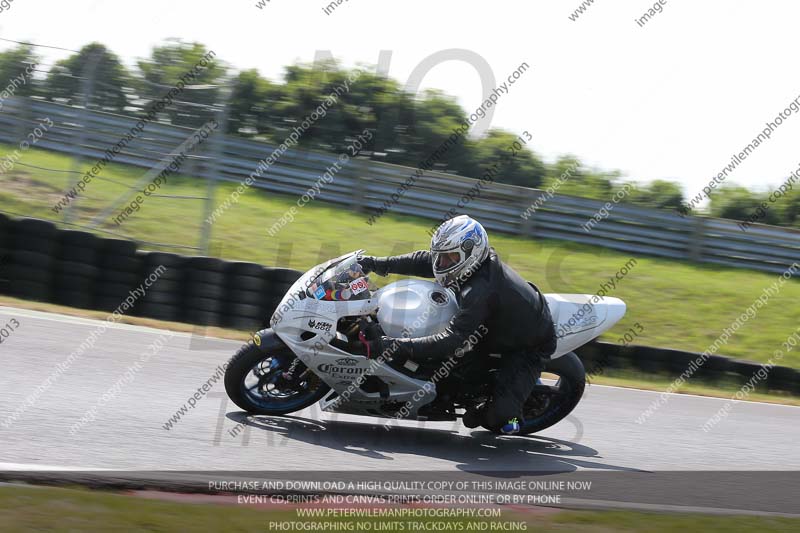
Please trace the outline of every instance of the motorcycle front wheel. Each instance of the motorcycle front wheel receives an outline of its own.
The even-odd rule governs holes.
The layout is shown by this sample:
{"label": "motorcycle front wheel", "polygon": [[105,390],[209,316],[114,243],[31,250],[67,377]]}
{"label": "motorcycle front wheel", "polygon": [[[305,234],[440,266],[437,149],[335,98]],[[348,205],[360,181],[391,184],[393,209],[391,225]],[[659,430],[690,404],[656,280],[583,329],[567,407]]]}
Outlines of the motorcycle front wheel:
{"label": "motorcycle front wheel", "polygon": [[266,415],[283,415],[304,409],[319,401],[330,389],[319,377],[310,370],[271,332],[260,335],[262,345],[256,346],[252,341],[243,346],[231,360],[225,374],[225,388],[228,395],[233,402],[248,413]]}
{"label": "motorcycle front wheel", "polygon": [[[544,372],[556,375],[558,379],[554,385],[537,384],[523,407],[523,417],[520,421],[520,430],[518,434],[529,434],[541,431],[559,422],[569,415],[579,402],[584,392],[586,379],[584,366],[578,357],[573,351],[557,358],[546,362]],[[500,432],[484,426],[484,428],[496,433]]]}

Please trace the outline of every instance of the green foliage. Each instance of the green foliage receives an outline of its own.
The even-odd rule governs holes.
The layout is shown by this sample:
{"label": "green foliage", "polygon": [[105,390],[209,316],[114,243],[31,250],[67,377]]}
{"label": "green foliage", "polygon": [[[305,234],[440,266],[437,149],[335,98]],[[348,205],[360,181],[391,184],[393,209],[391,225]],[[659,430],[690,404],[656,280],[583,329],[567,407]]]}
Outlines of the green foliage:
{"label": "green foliage", "polygon": [[90,107],[119,112],[127,106],[128,101],[123,88],[130,84],[130,75],[117,56],[100,43],[92,43],[83,47],[78,53],[56,63],[49,72],[45,84],[45,94],[49,99],[72,105],[82,105],[86,86],[85,79],[92,79]]}
{"label": "green foliage", "polygon": [[637,185],[636,189],[631,191],[629,195],[624,201],[635,204],[647,207],[666,209],[677,209],[682,206],[683,198],[682,189],[678,183],[664,180],[656,180],[647,184]]}
{"label": "green foliage", "polygon": [[781,214],[782,224],[789,226],[800,227],[800,193],[792,192],[779,206],[779,213]]}
{"label": "green foliage", "polygon": [[[571,177],[561,183],[558,193],[563,194],[588,198],[604,201],[610,200],[615,191],[615,183],[621,176],[619,172],[607,172],[588,169],[579,165],[575,170],[570,173]],[[567,158],[560,161],[557,167],[549,177],[549,182],[554,182],[578,160]]]}
{"label": "green foliage", "polygon": [[367,128],[373,131],[372,148],[375,159],[394,164],[416,164],[419,160],[419,150],[415,127],[417,104],[412,96],[402,90],[396,81],[365,71],[352,86],[350,92],[344,97],[349,105],[348,109],[356,110],[357,114],[353,118],[356,127]]}
{"label": "green foliage", "polygon": [[[39,59],[34,53],[32,47],[25,45],[20,45],[5,52],[0,53],[0,91],[5,90],[9,83],[16,78],[25,74],[26,70],[32,68],[32,65],[38,63]],[[18,83],[14,93],[17,96],[28,96],[35,94],[36,88],[35,84],[29,78],[25,84]]]}
{"label": "green foliage", "polygon": [[[153,48],[150,58],[138,61],[141,77],[137,79],[136,87],[144,99],[154,102],[163,97],[173,88],[184,75],[193,71],[210,50],[200,43],[185,43],[179,40],[169,40],[167,44]],[[226,69],[216,58],[204,68],[199,69],[195,78],[189,80],[183,94],[178,97],[178,101],[164,111],[172,124],[196,127],[200,126],[213,116],[214,111],[210,107],[220,102],[219,88],[214,86],[221,84],[226,73]],[[191,88],[205,85],[211,86],[206,88]]]}
{"label": "green foliage", "polygon": [[[759,207],[767,201],[767,194],[753,192],[743,187],[734,185],[729,185],[712,191],[711,198],[711,212],[712,216],[742,221],[747,220],[758,212]],[[761,211],[765,215],[757,222],[768,224],[777,224],[781,222],[779,211],[775,207]]]}
{"label": "green foliage", "polygon": [[309,148],[338,152],[343,151],[349,140],[363,131],[366,121],[361,117],[360,106],[352,100],[351,95],[341,92],[349,84],[347,80],[351,73],[327,64],[318,68],[314,68],[297,65],[286,68],[285,83],[276,89],[276,98],[271,102],[269,115],[272,123],[266,126],[274,129],[273,142],[279,143],[286,139],[294,127],[300,127],[304,120],[309,119],[310,126],[304,132],[300,140],[300,145]]}
{"label": "green foliage", "polygon": [[[500,164],[496,180],[511,184],[529,187],[539,187],[543,182],[546,174],[545,165],[529,150],[520,150],[511,158],[509,149],[518,140],[516,135],[500,130],[490,130],[487,136],[472,143],[474,160],[473,165],[479,169],[489,169],[496,163]],[[479,172],[471,175],[478,177],[484,172]]]}
{"label": "green foliage", "polygon": [[255,69],[240,72],[236,79],[230,103],[229,133],[239,134],[247,136],[269,134],[274,128],[269,127],[270,111],[279,96],[277,88],[267,80],[261,77]]}

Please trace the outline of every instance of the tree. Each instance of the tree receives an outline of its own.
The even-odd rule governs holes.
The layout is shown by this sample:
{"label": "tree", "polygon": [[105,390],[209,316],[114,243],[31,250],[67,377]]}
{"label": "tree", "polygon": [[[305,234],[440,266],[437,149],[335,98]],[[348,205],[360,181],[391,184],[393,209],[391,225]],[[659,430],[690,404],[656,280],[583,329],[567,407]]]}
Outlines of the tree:
{"label": "tree", "polygon": [[564,156],[557,161],[555,167],[549,172],[546,186],[551,186],[559,182],[558,193],[568,195],[607,201],[614,195],[615,189],[614,183],[619,181],[622,174],[618,171],[600,171],[588,169],[582,165],[578,159],[573,156]]}
{"label": "tree", "polygon": [[[29,96],[35,93],[37,88],[31,77],[35,65],[39,62],[39,58],[35,55],[31,46],[27,45],[21,45],[0,54],[0,91],[5,90],[16,79],[14,95],[19,96]],[[22,79],[26,80],[23,84]]]}
{"label": "tree", "polygon": [[520,144],[517,135],[502,130],[494,129],[488,132],[487,136],[471,143],[471,154],[474,170],[467,176],[480,178],[488,171],[496,172],[494,180],[498,182],[535,188],[541,186],[545,179],[546,171],[544,164],[535,155],[531,150],[524,148],[520,150],[511,151],[515,142]]}
{"label": "tree", "polygon": [[45,84],[45,94],[49,99],[72,105],[83,105],[85,89],[88,88],[91,92],[89,107],[118,112],[124,110],[128,103],[124,87],[130,86],[130,76],[118,57],[100,43],[92,43],[85,46],[77,53],[56,63],[49,72]]}
{"label": "tree", "polygon": [[475,170],[471,163],[466,134],[456,138],[451,138],[467,117],[465,111],[451,98],[439,91],[427,90],[421,99],[415,100],[407,140],[404,147],[406,154],[404,164],[416,167],[430,160],[433,165],[432,170],[454,170],[468,175]]}
{"label": "tree", "polygon": [[196,74],[193,78],[186,78],[186,86],[170,107],[163,111],[172,124],[196,127],[201,125],[214,116],[214,105],[220,103],[220,90],[218,86],[222,84],[227,69],[215,58],[210,59],[205,67],[196,68],[210,51],[203,45],[198,43],[185,43],[179,40],[169,40],[167,44],[153,48],[150,58],[137,62],[142,78],[137,85],[142,96],[150,103],[154,103],[168,94],[184,76],[190,73]]}
{"label": "tree", "polygon": [[[742,186],[731,184],[714,190],[710,196],[710,206],[712,216],[741,221],[749,220],[752,216],[763,212],[763,216],[756,222],[766,224],[778,224],[780,220],[778,210],[768,203],[767,194],[756,193]],[[759,210],[764,202],[767,202],[769,209]]]}
{"label": "tree", "polygon": [[572,155],[562,155],[552,164],[545,166],[545,176],[540,188],[549,190],[552,186],[554,192],[565,193],[562,188],[569,180],[582,177],[585,175],[582,169],[582,165],[579,159]]}
{"label": "tree", "polygon": [[800,227],[800,193],[795,189],[784,198],[780,200],[779,213],[782,225]]}
{"label": "tree", "polygon": [[664,180],[654,180],[653,182],[637,186],[637,188],[631,191],[624,201],[630,203],[648,207],[666,209],[677,209],[681,207],[683,202],[683,193],[680,184]]}
{"label": "tree", "polygon": [[279,88],[266,79],[261,77],[255,69],[243,71],[237,76],[230,102],[229,133],[248,135],[269,134],[275,129],[269,118],[271,104],[279,97]]}
{"label": "tree", "polygon": [[373,133],[371,147],[374,152],[373,158],[395,164],[415,165],[419,163],[419,152],[412,148],[415,142],[414,137],[415,101],[410,94],[402,90],[396,81],[376,74],[364,72],[353,84],[346,98],[348,108],[355,112],[349,119],[359,128],[369,128]]}
{"label": "tree", "polygon": [[281,142],[288,137],[295,127],[303,130],[298,142],[302,147],[336,152],[342,151],[351,132],[356,130],[356,125],[350,124],[347,114],[355,111],[347,108],[346,95],[337,89],[345,84],[347,73],[336,68],[335,63],[311,66],[297,65],[287,67],[284,84],[276,89],[274,99],[270,103],[268,111],[269,119],[275,129],[275,142]]}

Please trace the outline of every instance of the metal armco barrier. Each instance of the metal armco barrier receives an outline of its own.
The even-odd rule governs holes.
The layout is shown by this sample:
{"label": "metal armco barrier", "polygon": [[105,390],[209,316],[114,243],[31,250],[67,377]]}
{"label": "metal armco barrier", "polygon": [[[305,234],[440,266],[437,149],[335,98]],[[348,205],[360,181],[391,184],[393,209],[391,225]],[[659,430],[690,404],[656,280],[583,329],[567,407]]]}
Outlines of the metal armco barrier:
{"label": "metal armco barrier", "polygon": [[[24,299],[51,302],[74,307],[112,311],[151,274],[160,270],[156,280],[126,314],[201,325],[212,325],[252,331],[266,327],[270,317],[290,285],[299,278],[301,272],[283,268],[270,268],[255,263],[231,262],[209,257],[189,257],[168,253],[138,251],[135,242],[101,238],[85,232],[58,229],[50,222],[34,219],[12,219],[0,214],[0,293]],[[576,351],[584,363],[589,379],[613,369],[628,369],[679,377],[700,354],[640,346],[623,347],[613,344],[594,342]],[[702,380],[746,383],[761,368],[761,364],[712,355],[698,370],[695,377]],[[773,367],[766,379],[756,384],[756,390],[788,392],[800,396],[800,371],[787,367]]]}
{"label": "metal armco barrier", "polygon": [[[800,230],[755,224],[745,234],[734,221],[702,217],[682,217],[675,212],[618,204],[589,233],[582,228],[607,202],[560,195],[548,199],[526,219],[521,216],[539,197],[548,194],[540,190],[496,183],[492,183],[460,210],[476,180],[442,172],[425,172],[388,212],[430,218],[432,226],[452,209],[467,212],[489,229],[522,236],[563,240],[609,248],[625,252],[777,273],[782,273],[800,257]],[[8,99],[0,116],[0,141],[15,144],[30,125],[30,117],[50,117],[55,124],[36,147],[82,156],[87,168],[136,124],[136,119],[94,111],[83,113],[77,108],[25,98]],[[345,205],[363,214],[365,223],[415,173],[415,169],[360,159],[352,159],[318,195],[319,200]],[[337,155],[309,151],[289,150],[254,183],[254,187],[300,197],[337,160]],[[199,164],[196,169],[185,168],[186,174],[239,183],[257,168],[258,161],[270,155],[276,146],[219,133],[218,159],[213,165]],[[190,135],[191,129],[152,123],[116,157],[115,162],[150,168]],[[84,133],[85,142],[76,144],[78,131]],[[379,219],[373,223],[378,227],[389,222]],[[78,123],[85,116],[86,124]]]}

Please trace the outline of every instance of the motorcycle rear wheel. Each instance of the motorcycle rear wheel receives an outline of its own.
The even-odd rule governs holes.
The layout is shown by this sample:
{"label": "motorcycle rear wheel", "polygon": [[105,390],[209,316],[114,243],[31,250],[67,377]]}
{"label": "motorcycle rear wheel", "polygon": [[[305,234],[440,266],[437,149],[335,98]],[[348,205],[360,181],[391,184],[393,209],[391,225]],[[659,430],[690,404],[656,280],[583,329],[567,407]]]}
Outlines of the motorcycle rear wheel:
{"label": "motorcycle rear wheel", "polygon": [[[586,380],[584,367],[581,361],[573,351],[555,359],[546,362],[544,372],[557,375],[559,379],[554,386],[538,385],[530,395],[523,408],[523,418],[520,422],[520,435],[535,433],[543,430],[559,422],[569,415],[581,400],[585,387]],[[499,435],[500,431],[482,426],[487,429]]]}
{"label": "motorcycle rear wheel", "polygon": [[[243,346],[231,360],[225,374],[225,389],[231,400],[240,408],[251,414],[272,415],[279,416],[302,410],[319,401],[330,390],[328,385],[323,382],[313,372],[308,371],[302,380],[285,380],[283,375],[297,358],[272,332],[260,334],[261,346],[256,346],[252,341]],[[298,362],[296,372],[302,373],[306,368]]]}

